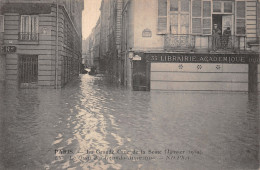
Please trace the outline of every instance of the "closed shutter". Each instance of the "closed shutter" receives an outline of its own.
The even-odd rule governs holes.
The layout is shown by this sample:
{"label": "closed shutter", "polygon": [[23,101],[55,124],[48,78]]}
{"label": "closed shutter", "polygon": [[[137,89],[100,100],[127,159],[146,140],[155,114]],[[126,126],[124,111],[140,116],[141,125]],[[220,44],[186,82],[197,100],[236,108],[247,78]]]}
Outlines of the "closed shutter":
{"label": "closed shutter", "polygon": [[167,31],[167,0],[158,0],[158,34],[165,34]]}
{"label": "closed shutter", "polygon": [[211,1],[203,1],[203,11],[202,26],[202,30],[203,28],[202,33],[205,35],[210,35],[212,31],[211,32],[212,24],[211,9]]}
{"label": "closed shutter", "polygon": [[192,0],[192,33],[195,34],[201,34],[202,32],[202,25],[201,21],[202,19],[201,0]]}
{"label": "closed shutter", "polygon": [[0,32],[4,32],[4,16],[2,15],[0,15]]}
{"label": "closed shutter", "polygon": [[245,35],[246,33],[246,19],[245,21],[246,13],[246,2],[244,1],[237,1],[236,4],[236,34],[239,35]]}

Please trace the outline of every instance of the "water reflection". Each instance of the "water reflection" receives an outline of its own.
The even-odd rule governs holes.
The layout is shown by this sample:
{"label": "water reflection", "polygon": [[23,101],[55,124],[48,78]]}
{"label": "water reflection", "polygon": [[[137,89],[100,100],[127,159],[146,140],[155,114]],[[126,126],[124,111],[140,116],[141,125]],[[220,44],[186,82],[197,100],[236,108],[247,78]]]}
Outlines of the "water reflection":
{"label": "water reflection", "polygon": [[[229,93],[175,92],[171,93],[159,92],[134,92],[106,83],[102,77],[92,77],[88,75],[82,75],[79,79],[69,84],[61,90],[47,89],[16,90],[0,87],[1,132],[0,141],[2,146],[0,151],[1,159],[0,169],[122,169],[176,169],[258,169],[259,139],[259,95],[243,93]],[[139,151],[144,150],[162,151],[162,154],[151,160],[124,160],[116,159],[116,156],[134,157],[133,150]],[[192,154],[188,160],[166,160],[165,151],[200,151],[200,155]],[[109,150],[119,151],[123,154],[110,154]],[[146,154],[146,156],[154,157],[154,155]],[[69,154],[62,154],[65,150]],[[101,151],[108,151],[102,155]],[[132,151],[127,154],[123,151]],[[106,159],[97,159],[101,156]]]}

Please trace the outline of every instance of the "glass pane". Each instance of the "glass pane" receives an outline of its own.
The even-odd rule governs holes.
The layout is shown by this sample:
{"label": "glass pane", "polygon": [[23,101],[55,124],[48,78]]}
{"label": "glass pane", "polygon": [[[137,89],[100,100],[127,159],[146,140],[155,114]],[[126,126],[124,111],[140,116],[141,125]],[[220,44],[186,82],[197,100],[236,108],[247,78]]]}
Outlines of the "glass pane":
{"label": "glass pane", "polygon": [[178,34],[178,26],[175,26],[171,25],[170,28],[171,34]]}
{"label": "glass pane", "polygon": [[171,14],[170,17],[170,24],[173,25],[177,25],[178,27],[178,14]]}
{"label": "glass pane", "polygon": [[170,0],[170,11],[178,11],[178,0]]}
{"label": "glass pane", "polygon": [[181,11],[185,12],[189,12],[189,2],[190,4],[189,0],[181,0]]}
{"label": "glass pane", "polygon": [[189,34],[189,27],[187,26],[181,26],[181,31],[180,29],[181,33],[179,34]]}
{"label": "glass pane", "polygon": [[193,0],[195,1],[191,1],[193,2],[192,5],[192,17],[201,17],[201,1],[199,0]]}
{"label": "glass pane", "polygon": [[232,13],[232,2],[224,2],[224,12],[227,13]]}
{"label": "glass pane", "polygon": [[203,4],[203,17],[211,17],[211,2],[209,1],[204,1]]}
{"label": "glass pane", "polygon": [[189,15],[182,14],[180,20],[182,26],[185,25],[185,26],[189,26]]}
{"label": "glass pane", "polygon": [[193,18],[192,21],[192,33],[201,33],[201,19],[199,18]]}
{"label": "glass pane", "polygon": [[221,12],[221,2],[213,2],[213,12]]}

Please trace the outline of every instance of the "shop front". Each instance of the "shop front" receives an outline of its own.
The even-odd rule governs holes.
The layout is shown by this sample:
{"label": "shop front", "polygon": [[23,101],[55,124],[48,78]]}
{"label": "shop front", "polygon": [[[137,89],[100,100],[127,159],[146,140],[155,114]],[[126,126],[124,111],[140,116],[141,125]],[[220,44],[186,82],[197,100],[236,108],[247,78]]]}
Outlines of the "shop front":
{"label": "shop front", "polygon": [[259,56],[256,54],[197,54],[165,53],[144,53],[141,60],[137,61],[133,61],[133,90],[147,90],[178,91],[257,91],[258,77],[257,68],[259,61]]}

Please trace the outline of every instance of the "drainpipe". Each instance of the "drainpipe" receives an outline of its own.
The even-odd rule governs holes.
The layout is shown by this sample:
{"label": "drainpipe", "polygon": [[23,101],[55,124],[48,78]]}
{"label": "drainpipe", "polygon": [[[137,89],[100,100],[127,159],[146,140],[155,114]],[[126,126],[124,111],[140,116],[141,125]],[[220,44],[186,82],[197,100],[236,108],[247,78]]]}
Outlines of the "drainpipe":
{"label": "drainpipe", "polygon": [[55,64],[55,87],[57,90],[58,86],[58,20],[59,14],[57,13],[59,13],[58,9],[59,11],[58,4],[58,0],[56,0],[56,18],[57,16],[56,21],[56,49]]}

